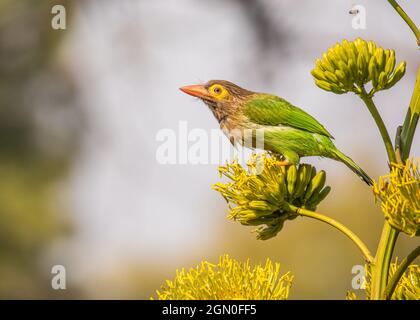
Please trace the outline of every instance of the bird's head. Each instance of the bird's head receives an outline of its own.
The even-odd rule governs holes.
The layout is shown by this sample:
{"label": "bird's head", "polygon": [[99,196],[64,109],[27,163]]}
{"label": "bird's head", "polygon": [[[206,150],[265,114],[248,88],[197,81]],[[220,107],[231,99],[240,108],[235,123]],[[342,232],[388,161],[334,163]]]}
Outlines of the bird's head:
{"label": "bird's head", "polygon": [[181,87],[180,90],[192,96],[196,97],[200,99],[204,102],[211,108],[227,108],[230,106],[234,105],[243,100],[250,95],[254,93],[238,86],[228,81],[220,80],[209,80],[206,84],[192,85]]}

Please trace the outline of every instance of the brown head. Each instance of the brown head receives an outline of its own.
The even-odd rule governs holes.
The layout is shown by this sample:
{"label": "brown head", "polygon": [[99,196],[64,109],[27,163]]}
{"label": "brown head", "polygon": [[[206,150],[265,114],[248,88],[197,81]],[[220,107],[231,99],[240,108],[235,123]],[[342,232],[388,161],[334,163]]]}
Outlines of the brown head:
{"label": "brown head", "polygon": [[180,90],[190,95],[201,99],[211,110],[217,119],[220,121],[231,114],[236,112],[241,105],[250,95],[254,94],[254,92],[249,91],[240,87],[233,83],[223,80],[211,80],[203,85],[192,85],[181,87]]}

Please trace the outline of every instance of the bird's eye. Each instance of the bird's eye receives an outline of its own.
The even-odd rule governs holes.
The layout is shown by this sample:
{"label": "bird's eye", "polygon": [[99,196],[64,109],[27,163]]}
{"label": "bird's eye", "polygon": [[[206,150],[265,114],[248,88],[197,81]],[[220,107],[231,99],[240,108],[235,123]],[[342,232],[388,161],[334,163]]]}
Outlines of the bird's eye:
{"label": "bird's eye", "polygon": [[213,89],[214,93],[219,94],[223,91],[222,90],[220,87],[216,87]]}
{"label": "bird's eye", "polygon": [[209,91],[210,93],[215,99],[220,100],[226,99],[226,98],[228,95],[228,91],[222,86],[218,84],[215,84],[209,88]]}

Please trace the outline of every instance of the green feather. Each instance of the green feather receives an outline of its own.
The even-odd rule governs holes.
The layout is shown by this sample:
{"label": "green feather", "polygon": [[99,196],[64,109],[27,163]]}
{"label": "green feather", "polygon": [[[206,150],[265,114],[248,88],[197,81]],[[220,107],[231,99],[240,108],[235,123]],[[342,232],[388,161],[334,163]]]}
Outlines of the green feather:
{"label": "green feather", "polygon": [[312,133],[317,133],[328,137],[333,138],[331,134],[317,120],[307,113],[299,108],[292,105],[285,100],[279,97],[267,94],[257,94],[245,103],[244,110],[244,114],[248,117],[250,121],[262,125],[267,125],[276,126],[280,125],[292,127]]}
{"label": "green feather", "polygon": [[285,100],[275,96],[264,94],[257,94],[244,104],[244,114],[250,123],[257,124],[264,129],[264,149],[283,155],[291,164],[298,164],[300,157],[311,156],[319,156],[334,159],[342,162],[347,165],[350,169],[362,178],[367,184],[371,185],[373,180],[351,159],[338,150],[332,141],[332,135],[314,118],[302,110],[292,105]]}

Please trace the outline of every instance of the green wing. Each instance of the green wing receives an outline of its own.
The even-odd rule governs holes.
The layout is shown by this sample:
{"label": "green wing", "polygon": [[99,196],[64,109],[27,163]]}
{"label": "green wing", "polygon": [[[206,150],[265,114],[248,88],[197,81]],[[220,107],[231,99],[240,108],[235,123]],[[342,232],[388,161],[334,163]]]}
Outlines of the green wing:
{"label": "green wing", "polygon": [[245,115],[253,122],[262,125],[269,125],[274,126],[281,125],[288,126],[307,131],[307,132],[320,134],[328,137],[333,138],[331,134],[313,117],[299,108],[292,105],[285,100],[279,97],[264,94],[253,98],[245,104],[244,111]]}

